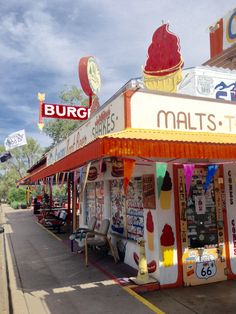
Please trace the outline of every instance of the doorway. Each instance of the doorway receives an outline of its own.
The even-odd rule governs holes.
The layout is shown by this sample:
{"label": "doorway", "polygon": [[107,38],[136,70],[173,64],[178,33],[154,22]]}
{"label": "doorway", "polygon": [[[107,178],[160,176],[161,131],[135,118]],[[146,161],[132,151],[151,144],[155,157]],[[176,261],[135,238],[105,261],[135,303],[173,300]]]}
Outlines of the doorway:
{"label": "doorway", "polygon": [[224,189],[223,180],[219,174],[221,169],[218,169],[206,190],[205,185],[208,169],[206,165],[200,167],[195,167],[188,197],[186,193],[184,171],[182,167],[178,167],[177,171],[178,197],[180,221],[180,226],[182,255],[183,281],[185,286],[205,284],[218,281],[222,281],[227,279],[227,272],[225,250],[225,243],[223,214],[224,198]]}

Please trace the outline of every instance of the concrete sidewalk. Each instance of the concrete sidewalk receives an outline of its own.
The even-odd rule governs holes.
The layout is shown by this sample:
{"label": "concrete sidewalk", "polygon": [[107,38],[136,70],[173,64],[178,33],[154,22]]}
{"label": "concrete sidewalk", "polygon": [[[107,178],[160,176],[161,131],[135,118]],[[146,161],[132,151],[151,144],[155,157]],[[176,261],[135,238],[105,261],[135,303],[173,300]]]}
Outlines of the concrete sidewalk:
{"label": "concrete sidewalk", "polygon": [[10,285],[13,309],[13,313],[20,314],[66,313],[97,314],[119,313],[126,314],[135,313],[139,314],[154,313],[152,309],[130,294],[115,281],[110,279],[102,272],[91,265],[87,268],[84,263],[84,256],[79,254],[71,253],[69,247],[65,246],[63,242],[52,236],[43,228],[39,225],[35,223],[32,212],[28,210],[12,210],[8,207],[4,206],[7,223],[5,227],[6,231],[7,245],[7,256],[9,269]]}
{"label": "concrete sidewalk", "polygon": [[96,253],[89,256],[90,263],[89,268],[85,267],[83,254],[71,253],[68,237],[62,234],[60,238],[36,223],[31,210],[16,211],[4,206],[7,222],[5,229],[6,244],[12,302],[13,306],[13,313],[20,314],[68,313],[95,314],[131,313],[186,314],[196,313],[201,314],[236,313],[236,281],[228,281],[206,285],[161,290],[153,292],[147,292],[139,295],[127,287],[121,287],[116,279],[132,276],[137,272],[123,263],[115,264],[112,258],[108,256],[104,257]]}

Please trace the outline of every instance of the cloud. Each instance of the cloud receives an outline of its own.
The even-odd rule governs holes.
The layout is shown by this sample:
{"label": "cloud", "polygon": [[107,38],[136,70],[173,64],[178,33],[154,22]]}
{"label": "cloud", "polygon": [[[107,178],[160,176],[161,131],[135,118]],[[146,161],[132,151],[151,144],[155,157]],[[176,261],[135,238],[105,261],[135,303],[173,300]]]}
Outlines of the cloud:
{"label": "cloud", "polygon": [[102,77],[102,86],[100,98],[102,103],[112,96],[115,92],[131,78],[141,76],[141,66],[145,64],[148,46],[150,45],[153,32],[161,25],[162,21],[170,23],[170,29],[180,37],[181,49],[185,62],[186,67],[199,65],[209,58],[209,35],[206,28],[236,5],[233,0],[227,0],[223,2],[212,0],[207,1],[181,0],[174,1],[130,0],[113,1],[109,0],[73,0],[69,1],[59,0],[42,1],[24,0],[9,0],[1,3],[0,20],[0,68],[1,72],[0,97],[0,121],[5,126],[1,130],[0,138],[1,142],[8,132],[12,132],[27,127],[27,133],[40,140],[41,145],[45,145],[43,136],[37,131],[38,109],[37,92],[45,92],[47,101],[52,102],[59,101],[58,95],[65,85],[79,85],[77,67],[79,59],[83,56],[93,55],[97,58]]}

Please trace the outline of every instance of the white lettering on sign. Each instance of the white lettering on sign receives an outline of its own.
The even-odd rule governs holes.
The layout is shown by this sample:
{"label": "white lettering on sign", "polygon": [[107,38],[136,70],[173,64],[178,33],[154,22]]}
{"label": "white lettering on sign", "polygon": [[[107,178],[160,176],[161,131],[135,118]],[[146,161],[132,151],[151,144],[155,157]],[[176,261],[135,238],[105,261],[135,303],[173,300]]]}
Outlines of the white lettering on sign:
{"label": "white lettering on sign", "polygon": [[50,118],[54,118],[73,119],[83,120],[88,119],[88,118],[90,114],[90,108],[85,107],[73,106],[65,105],[53,104],[49,104],[43,103],[42,108],[42,117]]}
{"label": "white lettering on sign", "polygon": [[[47,165],[49,165],[71,153],[76,150],[86,145],[95,139],[99,136],[111,133],[120,131],[124,129],[124,97],[122,93],[115,99],[99,110],[96,114],[91,117],[82,125],[76,130],[65,140],[60,143],[55,147],[51,149],[47,156]],[[74,115],[76,112],[70,110],[70,115]],[[59,111],[59,113],[63,113],[63,111]]]}
{"label": "white lettering on sign", "polygon": [[[197,98],[186,98],[183,96],[179,97],[175,97],[167,95],[152,94],[140,92],[136,92],[131,99],[131,128],[137,128],[159,130],[172,130],[183,131],[217,133],[232,134],[236,134],[236,109],[235,104],[223,103],[215,101]],[[145,118],[144,120],[143,113],[145,109]]]}
{"label": "white lettering on sign", "polygon": [[54,115],[55,111],[53,106],[51,105],[46,105],[45,103],[45,115],[47,116],[49,116],[52,115],[50,116]]}
{"label": "white lettering on sign", "polygon": [[196,276],[200,279],[209,279],[207,278],[212,277],[216,274],[217,270],[217,269],[214,256],[212,255],[204,255],[200,258],[199,256],[196,262]]}

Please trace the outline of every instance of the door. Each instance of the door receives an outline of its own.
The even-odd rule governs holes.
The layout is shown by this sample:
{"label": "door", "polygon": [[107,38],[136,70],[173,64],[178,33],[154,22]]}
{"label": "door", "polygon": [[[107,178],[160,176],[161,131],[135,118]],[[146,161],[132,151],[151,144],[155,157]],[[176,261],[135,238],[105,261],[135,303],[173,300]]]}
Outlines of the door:
{"label": "door", "polygon": [[185,285],[197,285],[226,280],[227,278],[227,273],[225,253],[225,248],[223,214],[223,198],[224,192],[223,179],[219,177],[219,168],[205,192],[204,185],[206,180],[207,170],[207,166],[202,167],[195,167],[188,197],[186,194],[184,173],[183,168],[178,168],[178,191],[181,237],[182,253],[183,275],[183,280]]}

